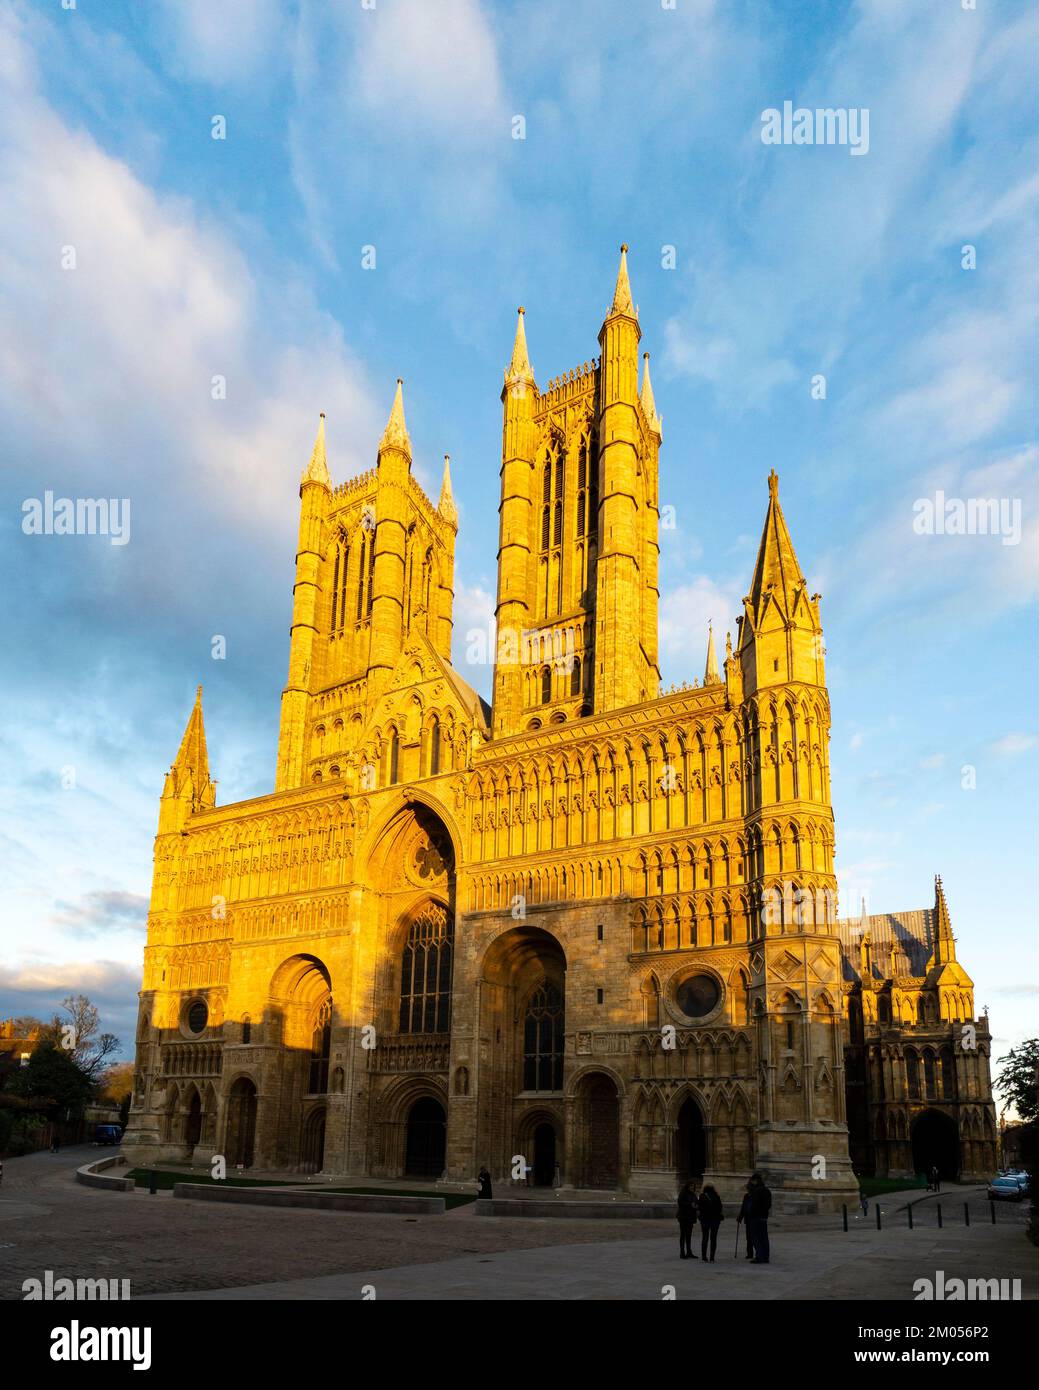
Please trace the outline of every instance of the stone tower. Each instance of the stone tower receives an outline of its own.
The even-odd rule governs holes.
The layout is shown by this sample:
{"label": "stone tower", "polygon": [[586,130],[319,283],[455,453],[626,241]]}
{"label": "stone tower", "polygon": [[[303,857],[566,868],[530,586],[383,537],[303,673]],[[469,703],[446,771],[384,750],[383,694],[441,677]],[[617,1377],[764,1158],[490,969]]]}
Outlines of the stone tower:
{"label": "stone tower", "polygon": [[631,705],[656,695],[659,685],[657,645],[658,547],[657,455],[661,436],[647,365],[641,394],[639,388],[638,347],[641,334],[627,276],[626,247],[622,247],[615,292],[599,335],[601,357],[560,375],[539,391],[528,355],[523,308],[519,315],[512,359],[505,373],[497,602],[498,656],[493,698],[493,730],[496,736]]}
{"label": "stone tower", "polygon": [[[303,473],[288,681],[283,692],[276,789],[294,788],[322,775],[330,752],[342,754],[335,766],[351,785],[374,784],[372,767],[359,757],[359,735],[374,701],[387,689],[409,639],[418,638],[447,662],[451,653],[454,555],[457,518],[446,457],[440,499],[434,507],[411,473],[412,451],[404,415],[402,381],[398,380],[390,415],[379,446],[376,468],[333,490],[327,466],[323,414],[309,465]],[[386,755],[418,772],[418,730],[396,730],[397,741]],[[323,716],[334,708],[331,722]]]}

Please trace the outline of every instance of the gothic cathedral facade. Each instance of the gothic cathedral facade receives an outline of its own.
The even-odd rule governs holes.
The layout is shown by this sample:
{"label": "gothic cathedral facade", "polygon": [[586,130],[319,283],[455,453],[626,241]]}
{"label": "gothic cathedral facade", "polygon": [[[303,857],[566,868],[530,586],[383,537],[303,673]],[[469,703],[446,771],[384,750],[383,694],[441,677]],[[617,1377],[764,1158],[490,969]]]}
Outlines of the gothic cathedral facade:
{"label": "gothic cathedral facade", "polygon": [[[732,1198],[754,1168],[764,1171],[786,1209],[828,1210],[856,1196],[853,1170],[912,1171],[911,1129],[926,1111],[979,1134],[956,1152],[957,1171],[982,1170],[990,1111],[985,1020],[972,1059],[957,1044],[973,1009],[971,982],[956,961],[947,917],[923,924],[931,960],[920,977],[881,978],[882,952],[870,957],[868,924],[838,923],[828,748],[830,716],[819,605],[801,571],[772,475],[754,575],[720,668],[711,634],[703,681],[661,690],[658,656],[658,454],[663,436],[646,362],[639,380],[640,329],[623,254],[596,359],[538,388],[528,355],[522,309],[504,382],[496,642],[490,707],[451,666],[456,515],[447,460],[435,507],[414,478],[400,381],[374,469],[335,487],[327,469],[323,421],[302,483],[288,678],[283,695],[274,793],[218,808],[198,698],[161,799],[137,1041],[136,1085],[124,1150],[135,1163],[225,1157],[230,1168],[469,1182],[483,1165],[501,1182],[670,1196],[683,1175],[709,1175]],[[935,1058],[911,1097],[903,1044],[916,1028]]]}

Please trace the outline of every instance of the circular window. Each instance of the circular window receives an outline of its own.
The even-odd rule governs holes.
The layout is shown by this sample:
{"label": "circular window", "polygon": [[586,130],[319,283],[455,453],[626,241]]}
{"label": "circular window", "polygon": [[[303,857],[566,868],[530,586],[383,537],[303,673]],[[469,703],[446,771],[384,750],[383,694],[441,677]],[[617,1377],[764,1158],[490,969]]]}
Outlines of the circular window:
{"label": "circular window", "polygon": [[682,981],[675,989],[675,1000],[680,1010],[689,1018],[696,1019],[706,1017],[716,1008],[720,998],[720,989],[715,977],[705,974],[696,974]]}
{"label": "circular window", "polygon": [[195,1000],[189,1007],[187,1015],[187,1025],[190,1032],[197,1035],[205,1031],[208,1020],[208,1008],[204,1000]]}

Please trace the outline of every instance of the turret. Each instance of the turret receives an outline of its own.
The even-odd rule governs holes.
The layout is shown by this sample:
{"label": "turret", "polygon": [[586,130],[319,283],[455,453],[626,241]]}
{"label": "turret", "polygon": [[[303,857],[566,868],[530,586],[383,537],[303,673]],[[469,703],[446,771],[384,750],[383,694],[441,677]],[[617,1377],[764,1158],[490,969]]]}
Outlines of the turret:
{"label": "turret", "polygon": [[452,491],[449,456],[445,453],[442,483],[437,510],[450,529],[451,543],[444,547],[444,553],[440,563],[436,621],[430,628],[431,637],[440,655],[450,663],[451,657],[453,618],[453,588],[454,556],[453,539],[458,529],[458,513]]}
{"label": "turret", "polygon": [[521,662],[523,634],[530,628],[531,555],[534,542],[532,484],[535,440],[534,413],[538,393],[527,349],[524,324],[524,308],[518,309],[518,319],[511,362],[506,370],[501,397],[503,404],[503,439],[499,517],[498,584],[496,613],[497,647],[493,695],[493,732],[499,736],[517,730],[523,709],[523,694]]}
{"label": "turret", "polygon": [[825,686],[824,652],[818,594],[809,595],[779,501],[777,473],[769,474],[769,502],[750,591],[744,600],[744,613],[739,620],[739,654],[742,662],[745,692],[749,695],[763,688],[794,682]]}
{"label": "turret", "polygon": [[371,640],[369,664],[369,695],[377,695],[389,679],[400,653],[402,643],[404,604],[405,546],[409,515],[408,488],[411,465],[411,444],[405,423],[402,393],[402,380],[398,378],[390,415],[379,447],[377,471],[377,487]]}
{"label": "turret", "polygon": [[932,915],[933,933],[931,954],[926,966],[925,985],[937,990],[939,1015],[943,1019],[954,1019],[958,1017],[959,1004],[964,994],[968,995],[973,1013],[973,981],[957,960],[955,940],[952,931],[951,920],[940,875],[935,877],[935,903]]}
{"label": "turret", "polygon": [[191,813],[215,806],[216,796],[215,784],[210,777],[202,708],[202,685],[197,688],[196,698],[177,755],[166,776],[160,804],[159,834],[181,831]]}
{"label": "turret", "polygon": [[331,493],[331,481],[327,466],[325,443],[325,418],[322,412],[309,466],[303,471],[300,487],[301,504],[293,603],[288,682],[283,692],[275,790],[297,787],[302,784],[306,719],[317,629],[324,524]]}
{"label": "turret", "polygon": [[[600,331],[600,411],[598,431],[600,451],[599,524],[596,613],[594,707],[597,714],[657,696],[659,677],[647,680],[647,662],[642,643],[640,559],[643,551],[640,532],[646,525],[639,504],[639,454],[641,438],[638,372],[638,348],[641,332],[631,294],[626,260],[627,246],[622,244],[620,264],[612,302]],[[633,632],[639,632],[640,651],[632,652]]]}

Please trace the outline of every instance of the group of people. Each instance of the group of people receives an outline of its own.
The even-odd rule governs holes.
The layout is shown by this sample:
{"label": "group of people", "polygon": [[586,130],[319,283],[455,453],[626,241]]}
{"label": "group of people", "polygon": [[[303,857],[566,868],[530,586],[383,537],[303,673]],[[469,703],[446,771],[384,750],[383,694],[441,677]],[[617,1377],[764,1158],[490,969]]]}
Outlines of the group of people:
{"label": "group of people", "polygon": [[[700,1185],[700,1179],[691,1178],[683,1186],[678,1196],[677,1216],[680,1232],[680,1257],[697,1259],[692,1250],[693,1231],[698,1221],[701,1227],[701,1253],[699,1258],[705,1262],[714,1262],[720,1225],[724,1218],[723,1201],[712,1184]],[[746,1186],[736,1222],[745,1227],[746,1259],[758,1264],[770,1263],[768,1223],[772,1199],[771,1192],[759,1173],[753,1173]]]}

